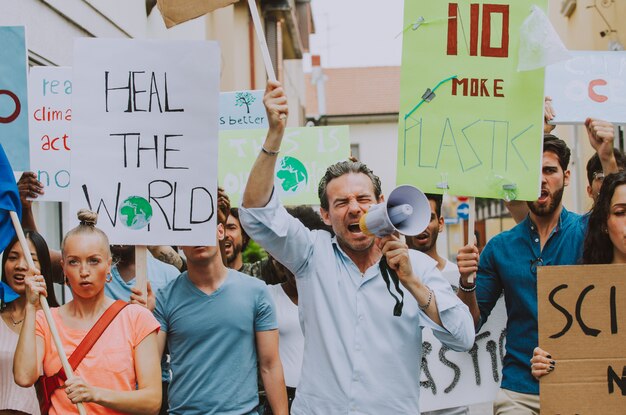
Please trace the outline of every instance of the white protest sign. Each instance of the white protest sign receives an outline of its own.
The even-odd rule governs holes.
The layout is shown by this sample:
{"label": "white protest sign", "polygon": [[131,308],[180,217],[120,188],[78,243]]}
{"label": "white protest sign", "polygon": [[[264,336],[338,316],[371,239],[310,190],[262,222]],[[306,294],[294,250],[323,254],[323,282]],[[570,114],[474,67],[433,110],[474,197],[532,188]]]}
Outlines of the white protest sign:
{"label": "white protest sign", "polygon": [[86,206],[99,213],[98,226],[104,230],[113,244],[154,245],[215,245],[217,169],[218,111],[220,54],[217,42],[193,41],[169,41],[102,39],[80,39],[75,42],[74,56],[73,129],[71,212]]}
{"label": "white protest sign", "polygon": [[30,69],[29,78],[29,95],[30,169],[36,174],[39,181],[43,184],[45,193],[37,198],[38,201],[68,201],[70,197],[70,152],[72,140],[71,129],[72,112],[71,107],[72,81],[72,68],[66,67],[35,66]]}
{"label": "white protest sign", "polygon": [[626,52],[605,51],[571,51],[572,59],[546,66],[545,94],[552,98],[556,116],[552,123],[584,123],[587,117],[598,118],[619,124],[626,124]]}
{"label": "white protest sign", "polygon": [[249,91],[221,92],[220,96],[220,111],[219,126],[220,130],[252,129],[269,128],[263,98],[264,90],[251,90]]}
{"label": "white protest sign", "polygon": [[500,384],[503,360],[505,352],[506,320],[506,312],[503,295],[496,304],[487,322],[476,336],[475,344],[469,352],[456,352],[448,348],[435,338],[431,330],[424,328],[423,333],[423,354],[420,379],[420,411],[429,411],[447,408],[470,405],[477,403],[493,401],[497,394]]}

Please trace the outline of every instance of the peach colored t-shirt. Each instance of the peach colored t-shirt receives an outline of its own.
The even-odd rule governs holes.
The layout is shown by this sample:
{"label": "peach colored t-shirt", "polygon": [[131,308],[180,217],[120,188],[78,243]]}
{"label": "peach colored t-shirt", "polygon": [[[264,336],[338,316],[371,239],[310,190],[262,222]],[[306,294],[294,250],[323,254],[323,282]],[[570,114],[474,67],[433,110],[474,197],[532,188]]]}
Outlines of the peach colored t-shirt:
{"label": "peach colored t-shirt", "polygon": [[[117,315],[79,365],[74,373],[79,376],[89,385],[119,391],[130,391],[136,389],[136,378],[134,362],[134,350],[151,332],[158,332],[160,325],[150,312],[142,306],[132,304],[127,306]],[[43,365],[45,375],[50,376],[58,372],[61,367],[61,362],[44,315],[42,311],[38,311],[36,321],[36,335],[43,338],[45,346]],[[58,313],[58,308],[52,308],[52,315],[58,329],[62,344],[68,358],[88,332],[65,327]],[[67,397],[65,390],[61,388],[53,394],[50,415],[78,413],[77,408]],[[123,413],[92,403],[86,403],[85,408],[90,415],[103,414],[121,414]]]}

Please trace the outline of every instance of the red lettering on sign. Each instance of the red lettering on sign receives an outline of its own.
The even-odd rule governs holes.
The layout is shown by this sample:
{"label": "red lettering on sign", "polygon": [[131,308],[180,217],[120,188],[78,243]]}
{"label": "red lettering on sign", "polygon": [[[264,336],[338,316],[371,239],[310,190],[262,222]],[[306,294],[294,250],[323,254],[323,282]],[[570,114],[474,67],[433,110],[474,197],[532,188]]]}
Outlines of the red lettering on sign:
{"label": "red lettering on sign", "polygon": [[[480,56],[487,57],[500,57],[504,58],[508,57],[509,51],[509,5],[493,4],[482,4],[482,23],[481,21],[480,4],[470,4],[469,45],[469,56],[478,56],[478,48],[479,30],[481,31],[480,36]],[[461,18],[459,10],[458,3],[449,3],[448,8],[447,55],[458,55],[458,30],[459,26],[458,22]],[[500,42],[499,46],[492,46],[491,41],[491,21],[494,14],[502,14],[502,22]],[[461,30],[464,30],[463,25],[461,20]]]}
{"label": "red lettering on sign", "polygon": [[448,32],[447,41],[447,55],[457,55],[457,36],[458,24],[457,26],[458,18],[458,13],[457,15],[458,7],[458,3],[450,3],[448,8],[449,8]]}
{"label": "red lettering on sign", "polygon": [[590,99],[596,102],[604,102],[608,100],[607,96],[596,93],[594,89],[597,86],[602,86],[607,85],[606,81],[601,79],[598,79],[590,81],[588,88],[588,94]]}
{"label": "red lettering on sign", "polygon": [[470,56],[477,56],[478,42],[478,32],[480,13],[479,4],[471,4],[470,7]]}
{"label": "red lettering on sign", "polygon": [[12,114],[7,117],[0,116],[0,123],[4,123],[7,124],[13,122],[19,115],[21,111],[21,104],[19,99],[16,94],[8,90],[0,90],[0,95],[8,95],[14,102],[15,108]]}
{"label": "red lettering on sign", "polygon": [[[508,57],[509,39],[509,5],[483,4],[483,11],[482,32],[481,43],[481,55],[488,57]],[[502,13],[502,23],[501,46],[495,48],[491,47],[491,14]]]}

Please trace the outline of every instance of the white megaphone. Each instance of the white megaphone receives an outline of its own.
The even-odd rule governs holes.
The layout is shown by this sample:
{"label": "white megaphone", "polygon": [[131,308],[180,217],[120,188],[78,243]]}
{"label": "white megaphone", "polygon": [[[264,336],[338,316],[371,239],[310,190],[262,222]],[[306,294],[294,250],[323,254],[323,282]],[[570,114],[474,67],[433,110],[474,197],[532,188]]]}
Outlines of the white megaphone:
{"label": "white megaphone", "polygon": [[428,199],[422,191],[411,185],[402,185],[395,188],[390,194],[385,202],[371,206],[365,215],[360,218],[359,226],[362,232],[366,234],[381,237],[392,234],[396,231],[404,235],[413,236],[422,233],[426,228],[430,221],[431,215],[431,209]]}

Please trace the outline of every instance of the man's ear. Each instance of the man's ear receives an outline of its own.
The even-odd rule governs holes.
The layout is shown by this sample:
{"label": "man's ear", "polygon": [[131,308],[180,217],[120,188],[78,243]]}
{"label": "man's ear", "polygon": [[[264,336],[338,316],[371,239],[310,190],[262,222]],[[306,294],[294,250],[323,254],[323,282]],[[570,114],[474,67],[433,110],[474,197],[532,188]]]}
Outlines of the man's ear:
{"label": "man's ear", "polygon": [[332,226],[331,223],[329,216],[329,214],[327,210],[321,207],[320,208],[320,215],[324,223],[329,226]]}
{"label": "man's ear", "polygon": [[220,241],[224,240],[225,234],[224,225],[220,223],[219,223],[216,228],[216,234],[218,241]]}
{"label": "man's ear", "polygon": [[564,186],[568,186],[570,182],[570,170],[566,170],[564,173]]}
{"label": "man's ear", "polygon": [[444,228],[444,220],[443,216],[440,216],[438,219],[438,233],[439,233],[443,232]]}

